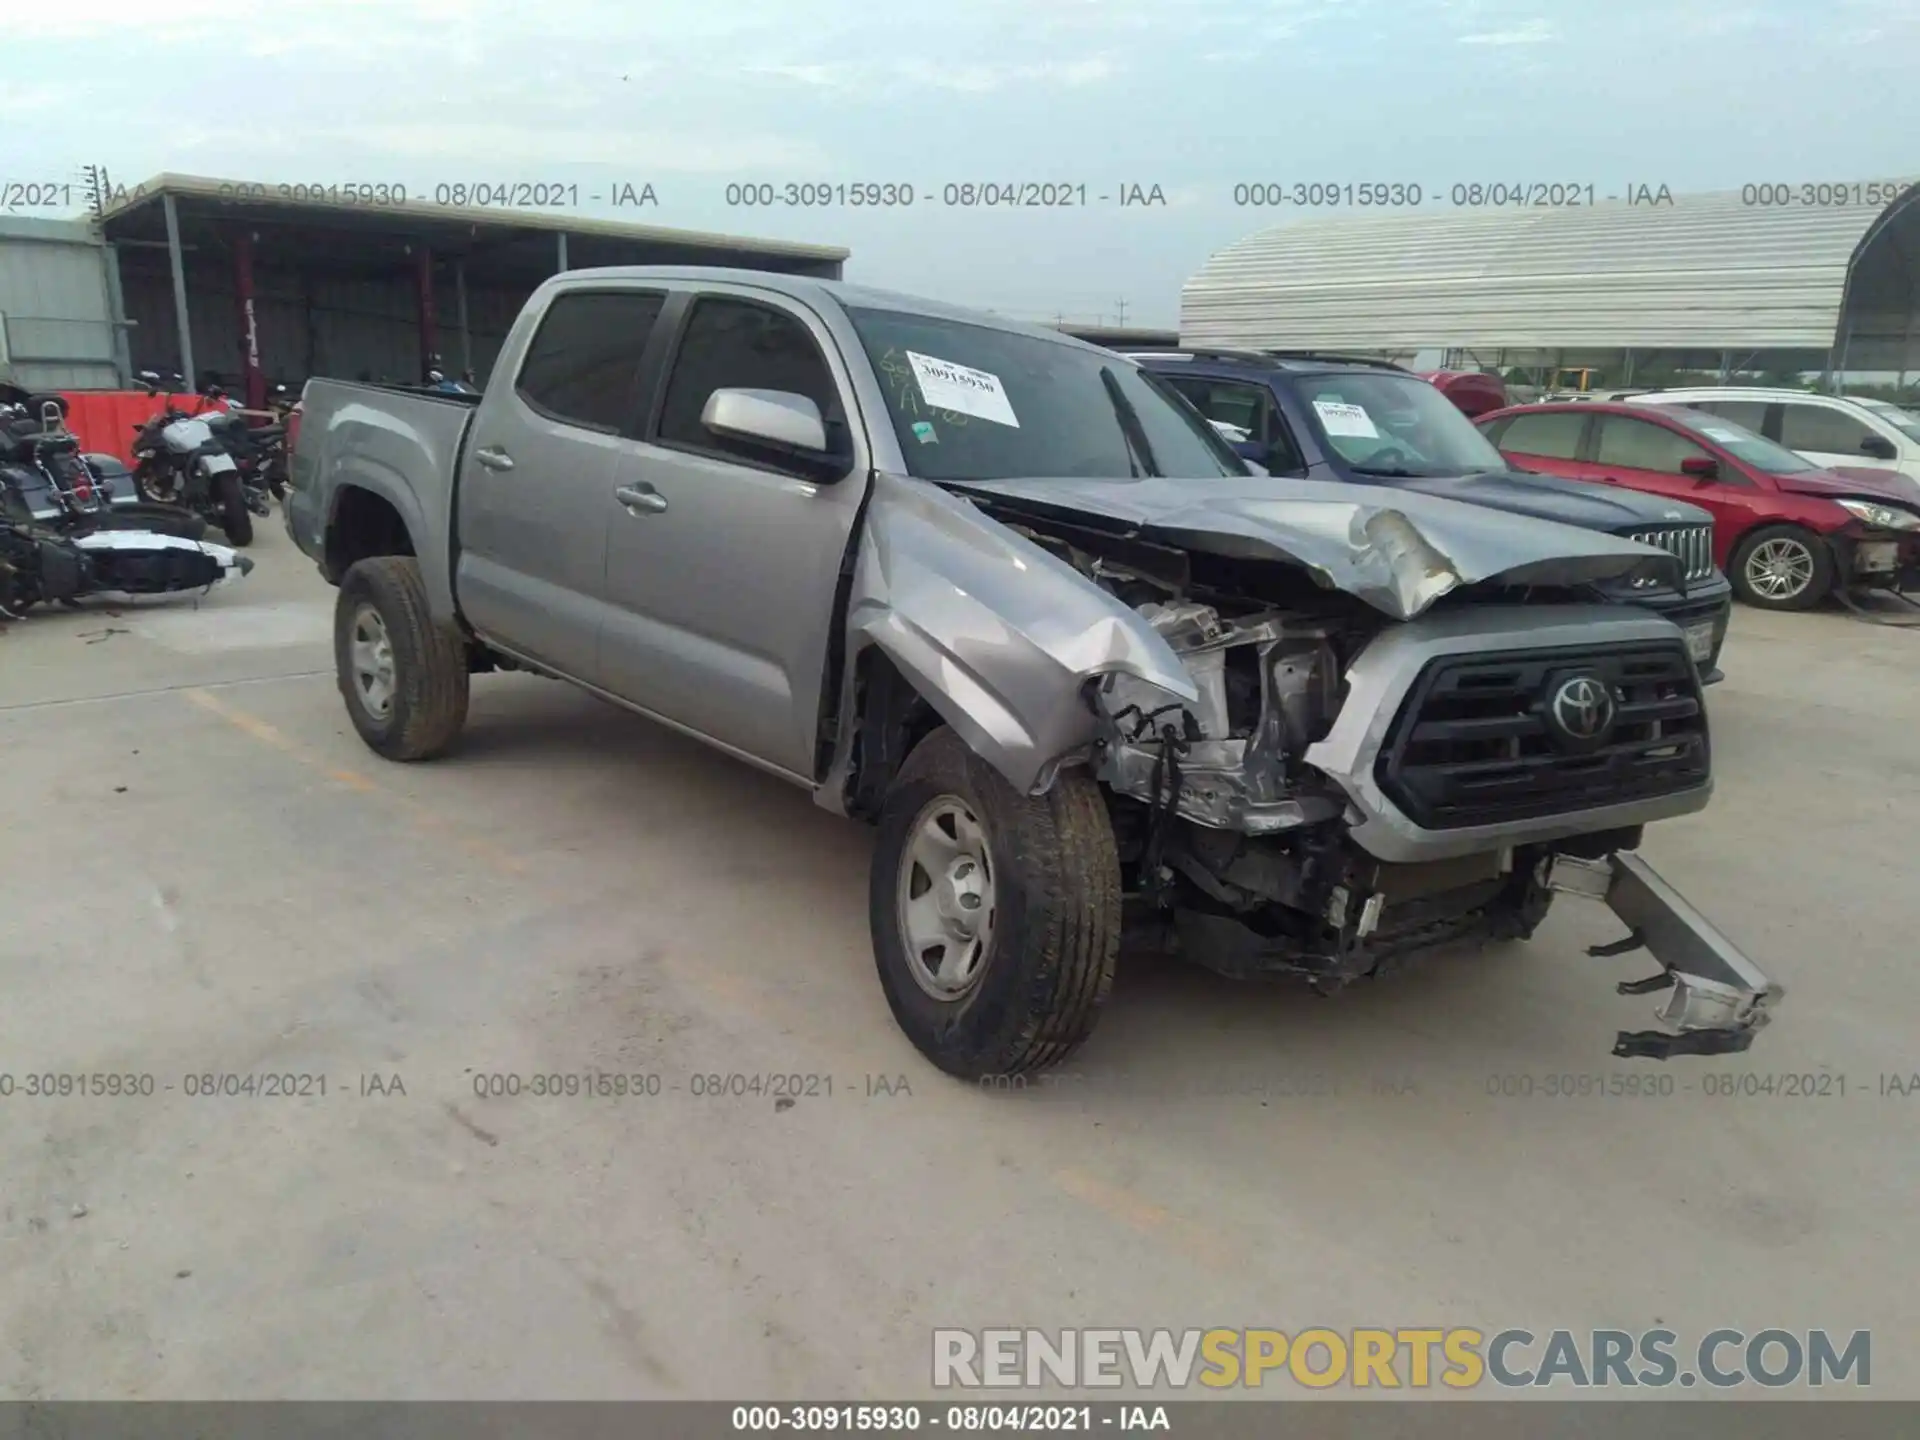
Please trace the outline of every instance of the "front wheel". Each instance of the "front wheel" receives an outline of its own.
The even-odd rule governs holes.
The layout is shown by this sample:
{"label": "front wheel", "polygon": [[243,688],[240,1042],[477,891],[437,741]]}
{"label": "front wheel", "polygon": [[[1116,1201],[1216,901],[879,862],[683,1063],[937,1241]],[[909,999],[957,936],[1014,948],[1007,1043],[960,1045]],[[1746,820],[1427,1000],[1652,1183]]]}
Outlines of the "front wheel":
{"label": "front wheel", "polygon": [[358,561],[343,576],[336,601],[335,640],[337,683],[354,726],[365,743],[378,754],[398,762],[435,758],[451,746],[463,727],[469,699],[469,673],[464,643],[432,620],[418,561],[414,557],[382,556]]}
{"label": "front wheel", "polygon": [[253,524],[245,488],[239,475],[233,471],[215,477],[215,495],[221,516],[220,525],[232,547],[241,548],[248,546],[253,538]]}
{"label": "front wheel", "polygon": [[137,466],[133,473],[133,485],[140,500],[150,504],[176,506],[182,501],[182,488],[177,470],[148,461]]}
{"label": "front wheel", "polygon": [[1096,782],[1081,772],[1063,773],[1044,796],[1023,796],[944,727],[925,739],[905,761],[882,806],[870,880],[870,923],[879,978],[897,1023],[923,1054],[946,1073],[974,1081],[1027,1074],[1062,1061],[1090,1036],[1113,982],[1121,917],[1120,869],[1109,817]]}
{"label": "front wheel", "polygon": [[1729,578],[1741,600],[1758,608],[1781,611],[1805,611],[1821,603],[1833,590],[1836,568],[1832,550],[1819,535],[1795,525],[1775,525],[1758,528],[1739,542],[1731,558]]}

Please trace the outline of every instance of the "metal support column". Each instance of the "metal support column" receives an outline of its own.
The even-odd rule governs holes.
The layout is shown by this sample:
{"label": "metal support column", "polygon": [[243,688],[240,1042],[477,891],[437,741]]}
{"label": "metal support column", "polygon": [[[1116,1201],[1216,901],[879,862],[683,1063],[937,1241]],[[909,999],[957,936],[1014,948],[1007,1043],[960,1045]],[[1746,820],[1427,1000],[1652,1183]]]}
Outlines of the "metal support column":
{"label": "metal support column", "polygon": [[564,273],[569,269],[567,236],[565,232],[558,232],[556,237],[557,241],[557,265],[559,273]]}
{"label": "metal support column", "polygon": [[118,383],[123,388],[132,387],[133,377],[130,338],[128,332],[131,327],[127,316],[117,248],[111,243],[102,246],[103,269],[113,331],[112,340]]}
{"label": "metal support column", "polygon": [[418,325],[421,362],[419,368],[419,383],[426,383],[427,372],[437,367],[438,347],[432,267],[432,253],[429,247],[421,245],[415,249],[416,271],[415,279],[418,308]]}
{"label": "metal support column", "polygon": [[187,292],[176,200],[171,193],[164,193],[162,198],[178,331],[178,346],[182,368],[183,383],[190,388],[198,388],[191,339]]}
{"label": "metal support column", "polygon": [[474,368],[469,319],[468,299],[463,259],[455,262],[457,313],[461,345],[462,375],[471,374]]}
{"label": "metal support column", "polygon": [[239,303],[240,349],[244,379],[244,405],[250,410],[264,410],[266,400],[266,388],[260,356],[253,263],[255,235],[250,231],[242,231],[236,238],[234,254],[235,266],[235,292]]}

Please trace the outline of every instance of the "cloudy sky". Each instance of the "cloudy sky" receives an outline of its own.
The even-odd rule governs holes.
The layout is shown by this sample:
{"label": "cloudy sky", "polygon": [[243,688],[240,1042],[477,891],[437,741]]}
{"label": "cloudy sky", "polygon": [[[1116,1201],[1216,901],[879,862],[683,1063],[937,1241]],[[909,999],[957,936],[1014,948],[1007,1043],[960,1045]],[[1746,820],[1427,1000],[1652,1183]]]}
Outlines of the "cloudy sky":
{"label": "cloudy sky", "polygon": [[[1301,212],[1236,208],[1237,182],[1404,182],[1442,191],[1453,183],[1539,181],[1720,190],[1766,180],[1878,180],[1920,171],[1920,3],[1912,0],[1624,0],[1578,6],[1502,0],[819,0],[801,6],[762,0],[297,0],[79,0],[66,6],[0,0],[0,179],[66,179],[91,162],[128,181],[167,171],[276,183],[389,182],[426,196],[445,183],[553,182],[601,193],[622,182],[654,185],[658,209],[620,214],[654,223],[844,244],[853,250],[848,276],[1040,319],[1054,314],[1171,324],[1180,283],[1225,243]],[[917,203],[887,211],[729,206],[728,185],[812,181],[911,184]],[[970,182],[1086,185],[1087,208],[964,211],[938,203],[946,185]],[[1159,185],[1166,204],[1122,209],[1097,195]]]}

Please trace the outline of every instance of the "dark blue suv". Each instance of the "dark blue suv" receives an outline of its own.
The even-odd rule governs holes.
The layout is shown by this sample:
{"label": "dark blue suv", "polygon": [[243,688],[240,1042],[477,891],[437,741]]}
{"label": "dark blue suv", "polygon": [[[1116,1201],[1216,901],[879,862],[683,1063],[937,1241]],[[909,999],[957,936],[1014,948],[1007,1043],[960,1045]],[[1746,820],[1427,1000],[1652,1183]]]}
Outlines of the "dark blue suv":
{"label": "dark blue suv", "polygon": [[1199,409],[1243,457],[1276,475],[1406,489],[1632,538],[1676,553],[1688,566],[1683,590],[1641,587],[1608,596],[1657,611],[1681,627],[1705,681],[1715,681],[1731,605],[1731,586],[1713,564],[1711,517],[1700,508],[1659,497],[1517,470],[1437,388],[1390,362],[1325,353],[1184,349],[1127,353]]}

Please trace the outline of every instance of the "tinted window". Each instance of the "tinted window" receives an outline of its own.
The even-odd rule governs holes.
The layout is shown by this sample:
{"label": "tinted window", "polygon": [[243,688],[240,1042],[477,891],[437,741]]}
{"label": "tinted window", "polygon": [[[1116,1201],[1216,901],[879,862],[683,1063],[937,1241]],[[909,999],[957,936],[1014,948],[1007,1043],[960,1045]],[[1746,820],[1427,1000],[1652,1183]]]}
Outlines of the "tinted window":
{"label": "tinted window", "polygon": [[1246,476],[1245,465],[1206,420],[1155,377],[1121,356],[1058,338],[923,314],[855,308],[848,312],[875,371],[909,471],[919,479],[980,480],[1069,477],[1120,478],[1141,474],[1192,477]]}
{"label": "tinted window", "polygon": [[1706,451],[1683,436],[1656,423],[1618,416],[1602,417],[1596,460],[1599,464],[1673,475],[1682,475],[1681,460],[1706,456]]}
{"label": "tinted window", "polygon": [[1161,375],[1162,380],[1194,404],[1209,421],[1225,424],[1246,432],[1246,438],[1267,450],[1266,463],[1271,470],[1283,472],[1301,468],[1302,460],[1283,421],[1276,411],[1270,392],[1260,386],[1194,377],[1172,377]]}
{"label": "tinted window", "polygon": [[[1675,422],[1711,440],[1746,464],[1771,474],[1801,474],[1817,468],[1812,462],[1733,421],[1704,411],[1704,407],[1663,407]],[[1718,479],[1727,484],[1747,484],[1745,478],[1724,465]]]}
{"label": "tinted window", "polygon": [[533,407],[556,419],[590,428],[618,432],[631,417],[641,356],[665,300],[661,293],[621,292],[576,292],[562,295],[550,305],[528,350],[516,383],[517,393]]}
{"label": "tinted window", "polygon": [[1499,439],[1500,449],[1516,453],[1551,458],[1574,460],[1588,416],[1577,412],[1544,412],[1513,416]]}
{"label": "tinted window", "polygon": [[1853,456],[1864,454],[1860,446],[1873,432],[1861,421],[1840,410],[1822,406],[1790,402],[1783,406],[1781,442],[1792,450],[1843,454]]}
{"label": "tinted window", "polygon": [[1690,408],[1701,410],[1730,421],[1758,434],[1764,431],[1764,422],[1767,402],[1713,400],[1690,402]]}
{"label": "tinted window", "polygon": [[708,397],[719,388],[743,388],[792,392],[812,399],[831,428],[844,418],[831,372],[805,324],[787,312],[749,301],[707,296],[696,302],[675,359],[658,428],[660,440],[706,449],[751,454],[754,447],[713,434],[700,421]]}

